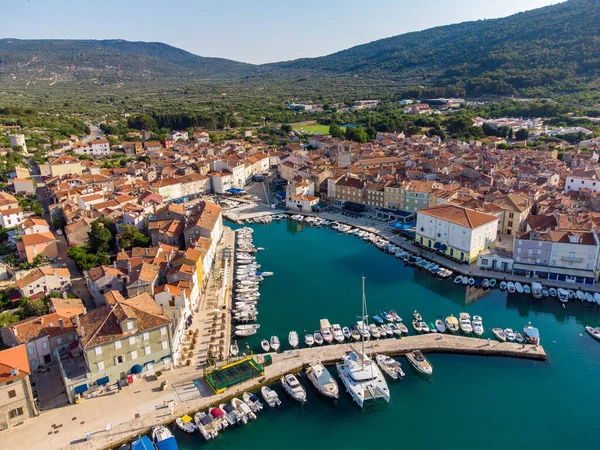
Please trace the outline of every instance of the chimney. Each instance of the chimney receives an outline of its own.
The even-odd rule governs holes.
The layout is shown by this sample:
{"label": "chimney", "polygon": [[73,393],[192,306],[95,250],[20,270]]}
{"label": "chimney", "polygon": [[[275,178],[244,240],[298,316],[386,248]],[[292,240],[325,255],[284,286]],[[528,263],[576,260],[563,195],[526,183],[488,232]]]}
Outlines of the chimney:
{"label": "chimney", "polygon": [[63,320],[62,318],[59,318],[58,321],[60,329],[62,330],[64,329],[64,325]]}

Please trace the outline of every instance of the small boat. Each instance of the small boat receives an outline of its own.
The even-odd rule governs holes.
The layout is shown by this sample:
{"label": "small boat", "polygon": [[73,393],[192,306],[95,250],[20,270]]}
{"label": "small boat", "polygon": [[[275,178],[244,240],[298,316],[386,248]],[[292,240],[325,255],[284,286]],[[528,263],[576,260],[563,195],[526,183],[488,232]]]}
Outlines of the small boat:
{"label": "small boat", "polygon": [[483,287],[482,286],[482,279],[478,278],[475,279],[474,287],[479,288]]}
{"label": "small boat", "polygon": [[377,339],[381,336],[378,329],[377,329],[376,325],[373,324],[369,324],[368,329],[368,330],[370,334],[373,338]]}
{"label": "small boat", "polygon": [[241,417],[235,408],[230,404],[220,404],[219,407],[225,414],[225,417],[229,425],[233,425],[237,424],[242,421]]}
{"label": "small boat", "polygon": [[177,450],[178,448],[177,443],[172,433],[167,427],[163,426],[155,426],[152,430],[152,440],[157,450]]}
{"label": "small boat", "polygon": [[502,290],[506,290],[507,288],[507,283],[505,281],[501,281],[503,282],[500,282],[499,288]]}
{"label": "small boat", "polygon": [[288,336],[288,341],[291,347],[294,348],[298,347],[299,343],[299,340],[298,335],[296,331],[290,331],[289,335]]}
{"label": "small boat", "polygon": [[232,345],[231,343],[230,350],[230,354],[235,357],[236,356],[239,354],[239,349],[237,341],[234,341]]}
{"label": "small boat", "polygon": [[600,330],[599,328],[595,328],[588,326],[585,327],[586,330],[595,340],[600,341]]}
{"label": "small boat", "polygon": [[581,301],[585,300],[585,295],[581,290],[577,290],[576,293],[576,297]]}
{"label": "small boat", "polygon": [[380,314],[383,319],[388,322],[393,322],[394,320],[392,316],[387,312],[386,311],[382,311]]}
{"label": "small boat", "polygon": [[549,290],[545,288],[543,288],[542,291],[542,296],[544,297],[548,297],[549,295]]}
{"label": "small boat", "polygon": [[475,279],[472,277],[471,276],[468,280],[469,287],[470,286],[474,286],[475,284]]}
{"label": "small boat", "polygon": [[376,314],[375,314],[373,315],[372,316],[373,320],[379,324],[383,324],[384,322],[383,318],[380,316]]}
{"label": "small boat", "polygon": [[328,327],[322,327],[321,329],[321,333],[322,337],[325,342],[330,343],[332,342],[334,338],[333,333],[332,333],[330,328]]}
{"label": "small boat", "polygon": [[495,288],[497,284],[497,280],[493,278],[489,280],[489,287],[491,288]]}
{"label": "small boat", "polygon": [[483,279],[482,282],[481,287],[484,289],[488,289],[490,287],[490,283],[488,279],[486,278],[487,279]]}
{"label": "small boat", "polygon": [[376,361],[382,371],[395,380],[400,379],[405,376],[400,363],[394,359],[386,355],[378,354],[380,355],[376,355]]}
{"label": "small boat", "polygon": [[401,337],[402,333],[401,329],[395,323],[391,323],[390,325],[389,323],[389,328],[392,330],[393,334],[398,335],[396,336]]}
{"label": "small boat", "polygon": [[600,294],[598,293],[594,293],[593,295],[594,299],[597,304],[600,304]]}
{"label": "small boat", "polygon": [[420,313],[419,314],[416,310],[413,312],[413,316],[415,320],[420,322],[421,320],[422,322],[422,317]]}
{"label": "small boat", "polygon": [[287,374],[281,378],[281,383],[284,389],[293,399],[298,401],[302,403],[306,402],[306,391],[302,385],[300,384],[295,375],[291,374]]}
{"label": "small boat", "polygon": [[315,343],[314,336],[311,334],[306,334],[304,339],[306,346],[307,344],[310,348]]}
{"label": "small boat", "polygon": [[508,328],[504,330],[504,334],[505,334],[507,340],[511,342],[514,342],[516,337],[512,329],[510,328]]}
{"label": "small boat", "polygon": [[344,341],[344,335],[341,326],[338,324],[333,324],[331,328],[331,331],[335,340],[339,343],[343,343]]}
{"label": "small boat", "polygon": [[183,431],[191,434],[197,431],[197,427],[193,422],[193,418],[187,415],[185,415],[180,418],[177,418],[175,422],[177,427]]}
{"label": "small boat", "polygon": [[242,396],[243,401],[249,406],[252,411],[256,413],[257,412],[263,409],[263,406],[259,399],[255,394],[251,394],[247,392],[244,392]]}
{"label": "small boat", "polygon": [[455,277],[454,282],[456,284],[461,284],[463,280],[463,276],[461,275],[457,275],[459,276]]}
{"label": "small boat", "polygon": [[524,342],[524,338],[522,334],[518,332],[516,332],[514,333],[515,339],[518,343],[522,343]]}
{"label": "small boat", "polygon": [[224,411],[219,407],[214,407],[209,410],[209,413],[213,418],[215,422],[217,430],[220,431],[225,430],[229,426],[229,422],[226,416]]}
{"label": "small boat", "polygon": [[277,407],[281,405],[281,401],[279,398],[277,393],[272,389],[266,386],[262,386],[264,387],[261,387],[261,394],[265,402],[272,408]]}
{"label": "small boat", "polygon": [[558,288],[560,289],[557,289],[557,295],[560,301],[564,303],[568,302],[569,298],[569,292],[566,290],[562,288]]}
{"label": "small boat", "polygon": [[492,332],[497,339],[502,342],[505,342],[506,340],[506,336],[504,332],[501,328],[494,328],[493,327]]}
{"label": "small boat", "polygon": [[586,292],[585,295],[586,301],[590,303],[595,303],[594,297],[588,292]]}
{"label": "small boat", "polygon": [[392,330],[388,324],[385,324],[381,326],[381,329],[389,336],[393,336],[393,334],[394,334]]}
{"label": "small boat", "polygon": [[419,323],[419,324],[421,328],[422,332],[427,333],[428,333],[431,331],[428,325],[425,321],[421,320]]}
{"label": "small boat", "polygon": [[516,289],[515,284],[513,282],[509,281],[506,285],[509,293],[514,293]]}
{"label": "small boat", "polygon": [[203,412],[199,412],[194,415],[194,420],[195,424],[205,440],[207,441],[213,439],[214,439],[218,436],[218,432],[216,428],[216,424],[212,416]]}
{"label": "small boat", "polygon": [[540,337],[539,330],[531,325],[531,323],[528,324],[528,325],[524,327],[523,332],[524,337],[526,342],[529,344],[535,345],[539,345],[540,341]]}
{"label": "small boat", "polygon": [[438,331],[434,321],[430,321],[428,324],[429,331],[432,333],[438,333]]}
{"label": "small boat", "polygon": [[346,326],[345,325],[342,329],[342,332],[345,339],[350,339],[352,336],[350,329]]}
{"label": "small boat", "polygon": [[468,285],[469,283],[469,278],[467,276],[463,276],[462,281],[462,285]]}
{"label": "small boat", "polygon": [[519,282],[515,282],[514,285],[514,287],[517,293],[522,294],[524,292],[523,285]]}
{"label": "small boat", "polygon": [[406,354],[407,359],[416,370],[423,374],[428,375],[432,375],[432,367],[428,360],[424,356],[421,351],[416,350]]}
{"label": "small boat", "polygon": [[523,290],[525,294],[530,294],[531,292],[531,288],[528,284],[524,284],[523,286]]}
{"label": "small boat", "polygon": [[231,402],[232,406],[236,409],[241,418],[241,422],[245,424],[250,420],[256,419],[256,415],[250,408],[247,404],[238,398],[233,398]]}
{"label": "small boat", "polygon": [[270,345],[268,340],[264,339],[263,339],[260,344],[264,352],[269,352],[270,350]]}
{"label": "small boat", "polygon": [[446,329],[446,327],[443,321],[444,320],[438,319],[435,322],[435,327],[439,333],[445,333]]}
{"label": "small boat", "polygon": [[279,350],[280,346],[280,342],[278,337],[276,336],[271,336],[270,341],[271,342],[269,342],[272,349],[276,352]]}
{"label": "small boat", "polygon": [[393,319],[395,323],[402,322],[402,318],[399,316],[395,310],[390,310],[390,315]]}
{"label": "small boat", "polygon": [[473,330],[470,318],[470,315],[467,313],[460,313],[459,316],[459,326],[463,333],[466,334],[470,334]]}
{"label": "small boat", "polygon": [[531,294],[532,294],[534,298],[538,299],[542,298],[543,294],[543,286],[538,282],[533,282],[531,286]]}
{"label": "small boat", "polygon": [[482,319],[479,315],[475,315],[474,314],[472,323],[473,331],[475,335],[479,336],[483,335],[484,331],[484,328],[482,323]]}
{"label": "small boat", "polygon": [[412,323],[414,330],[418,333],[422,332],[422,330],[420,322],[416,320],[413,320]]}
{"label": "small boat", "polygon": [[247,337],[254,335],[258,332],[256,328],[250,328],[238,329],[236,328],[234,332],[235,336],[240,338]]}
{"label": "small boat", "polygon": [[557,297],[558,293],[556,288],[552,287],[551,286],[548,290],[551,297]]}
{"label": "small boat", "polygon": [[457,318],[452,315],[447,317],[446,316],[445,323],[446,327],[451,333],[455,334],[458,332],[459,328],[459,323]]}
{"label": "small boat", "polygon": [[155,450],[155,448],[152,442],[148,436],[142,436],[137,439],[133,440],[131,444],[131,450]]}
{"label": "small boat", "polygon": [[402,332],[400,333],[407,335],[409,334],[409,330],[408,329],[404,324],[404,323],[401,322],[396,324],[397,328]]}
{"label": "small boat", "polygon": [[339,388],[336,380],[321,362],[317,360],[318,361],[311,362],[306,370],[307,378],[320,393],[330,398],[337,399],[339,395]]}
{"label": "small boat", "polygon": [[360,340],[361,336],[361,335],[356,324],[352,324],[354,325],[351,325],[351,335],[352,339],[356,341]]}

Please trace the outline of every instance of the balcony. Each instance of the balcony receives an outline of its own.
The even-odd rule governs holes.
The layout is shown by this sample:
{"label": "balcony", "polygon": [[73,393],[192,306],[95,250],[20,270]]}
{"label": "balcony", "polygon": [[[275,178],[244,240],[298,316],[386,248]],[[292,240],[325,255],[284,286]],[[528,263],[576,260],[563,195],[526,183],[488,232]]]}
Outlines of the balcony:
{"label": "balcony", "polygon": [[574,263],[572,264],[580,263],[584,262],[585,259],[580,257],[569,257],[563,256],[559,259],[563,262]]}

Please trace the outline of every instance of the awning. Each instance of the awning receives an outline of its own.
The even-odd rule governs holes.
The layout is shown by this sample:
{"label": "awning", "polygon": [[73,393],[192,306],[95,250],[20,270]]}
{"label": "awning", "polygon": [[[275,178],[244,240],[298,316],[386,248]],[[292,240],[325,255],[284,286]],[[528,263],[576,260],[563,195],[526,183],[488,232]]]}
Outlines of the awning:
{"label": "awning", "polygon": [[74,389],[75,394],[80,394],[88,390],[88,388],[87,384],[83,384],[75,387],[75,391]]}
{"label": "awning", "polygon": [[155,363],[155,361],[153,360],[147,362],[146,363],[145,361],[144,366],[150,365]]}
{"label": "awning", "polygon": [[97,385],[100,386],[104,385],[109,383],[110,380],[108,376],[105,376],[105,377],[98,379],[96,382]]}
{"label": "awning", "polygon": [[440,249],[441,248],[441,244],[439,242],[435,242],[433,247],[436,249]]}
{"label": "awning", "polygon": [[131,369],[131,373],[133,374],[137,374],[142,373],[143,369],[143,366],[138,364],[135,364]]}
{"label": "awning", "polygon": [[439,247],[440,251],[445,251],[443,252],[447,251],[448,248],[446,244],[441,244],[440,249]]}

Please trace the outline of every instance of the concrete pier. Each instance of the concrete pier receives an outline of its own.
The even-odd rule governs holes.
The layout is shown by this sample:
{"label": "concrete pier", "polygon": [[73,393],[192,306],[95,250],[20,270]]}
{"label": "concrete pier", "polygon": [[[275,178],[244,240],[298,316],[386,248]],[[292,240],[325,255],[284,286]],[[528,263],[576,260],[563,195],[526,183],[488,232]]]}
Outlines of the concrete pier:
{"label": "concrete pier", "polygon": [[[65,447],[71,449],[113,448],[149,431],[151,427],[160,424],[168,424],[185,414],[191,414],[217,404],[228,401],[232,398],[241,395],[244,391],[255,390],[261,386],[278,380],[285,373],[300,371],[308,363],[318,359],[325,363],[333,363],[340,360],[353,344],[359,349],[360,343],[351,344],[327,345],[268,354],[272,356],[273,364],[265,368],[265,376],[247,381],[233,387],[220,395],[210,395],[176,404],[172,410],[159,410],[115,427],[108,432],[93,436],[91,441],[85,441]],[[517,358],[543,361],[548,359],[542,346],[525,345],[516,343],[500,342],[484,339],[432,333],[423,335],[405,337],[400,339],[391,338],[373,341],[365,344],[366,349],[374,354],[381,353],[397,356],[418,349],[425,353],[448,353]],[[255,355],[255,359],[261,363],[264,359],[264,355]],[[408,363],[404,361],[404,366],[408,370]],[[287,342],[282,340],[282,345],[286,346]],[[302,343],[304,336],[299,336]],[[433,377],[435,378],[435,364]]]}

